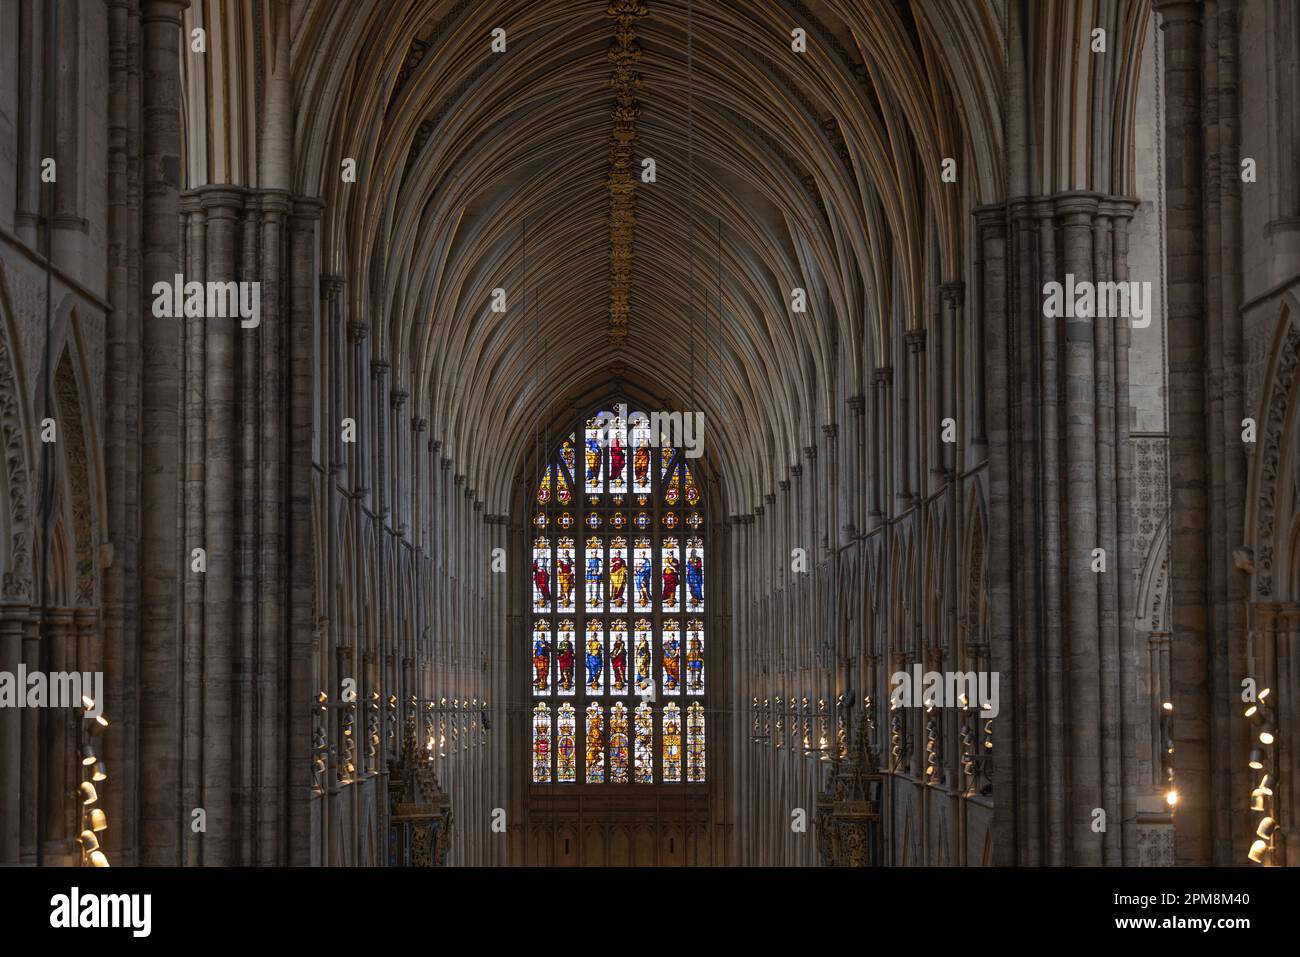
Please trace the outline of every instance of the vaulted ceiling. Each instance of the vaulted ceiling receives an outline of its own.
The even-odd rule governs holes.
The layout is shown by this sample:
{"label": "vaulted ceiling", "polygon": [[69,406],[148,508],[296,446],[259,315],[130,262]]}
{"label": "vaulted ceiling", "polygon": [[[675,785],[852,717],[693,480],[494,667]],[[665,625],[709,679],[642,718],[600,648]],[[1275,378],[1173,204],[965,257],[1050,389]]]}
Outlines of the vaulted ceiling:
{"label": "vaulted ceiling", "polygon": [[[956,276],[968,208],[999,195],[1003,29],[991,0],[823,0],[819,2],[647,0],[646,5],[571,0],[296,1],[276,13],[287,20],[267,51],[269,96],[280,83],[293,99],[292,190],[324,198],[322,268],[346,279],[347,318],[369,323],[373,351],[392,362],[392,377],[492,511],[504,511],[535,430],[553,430],[586,396],[620,384],[673,408],[702,410],[712,465],[721,476],[730,513],[752,509],[850,395],[862,392],[905,328],[924,324],[923,287]],[[611,84],[619,7],[636,34],[635,209],[626,336],[611,326],[611,147],[617,91]],[[945,156],[957,156],[971,172],[959,189],[944,190],[936,170]],[[791,292],[807,289],[808,312],[792,312]],[[655,159],[656,182],[639,182],[644,157]],[[356,182],[344,182],[339,171],[345,158],[356,159]],[[506,313],[492,312],[493,289],[506,290]],[[806,52],[792,51],[793,29],[806,30]],[[506,52],[491,49],[495,28],[505,29]]]}

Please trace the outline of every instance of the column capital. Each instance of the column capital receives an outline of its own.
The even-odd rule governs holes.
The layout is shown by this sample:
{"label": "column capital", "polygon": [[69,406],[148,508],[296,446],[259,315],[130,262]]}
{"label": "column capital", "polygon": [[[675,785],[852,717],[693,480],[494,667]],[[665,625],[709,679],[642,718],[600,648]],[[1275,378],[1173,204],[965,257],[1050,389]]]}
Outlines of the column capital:
{"label": "column capital", "polygon": [[190,6],[190,0],[145,0],[141,5],[141,13],[140,18],[142,25],[155,20],[172,23],[179,29],[182,25],[182,14]]}
{"label": "column capital", "polygon": [[388,372],[391,367],[389,361],[382,359],[373,359],[371,362],[371,370],[372,378],[377,380],[385,378]]}
{"label": "column capital", "polygon": [[823,434],[826,438],[834,440],[838,434],[838,425],[834,423],[823,424],[822,429]]}
{"label": "column capital", "polygon": [[423,433],[427,431],[428,425],[428,419],[423,417],[413,417],[411,425],[414,432],[419,433]]}
{"label": "column capital", "polygon": [[862,394],[857,394],[847,398],[847,405],[856,415],[860,415],[864,413],[866,405],[866,397]]}
{"label": "column capital", "polygon": [[965,283],[959,280],[943,283],[940,287],[941,298],[946,302],[959,306],[964,304]]}
{"label": "column capital", "polygon": [[1204,7],[1203,0],[1152,0],[1152,9],[1162,17],[1161,29],[1172,23],[1181,21],[1188,22],[1199,22],[1203,20]]}
{"label": "column capital", "polygon": [[1102,199],[1101,195],[1090,191],[1079,190],[1060,193],[1051,198],[1057,218],[1063,221],[1063,226],[1080,225],[1090,225],[1097,212]]}
{"label": "column capital", "polygon": [[908,329],[904,336],[910,352],[914,354],[924,351],[926,340],[926,331],[924,328]]}
{"label": "column capital", "polygon": [[390,391],[390,398],[391,408],[399,411],[409,397],[409,392],[400,388],[396,388]]}
{"label": "column capital", "polygon": [[887,386],[892,384],[892,367],[888,366],[881,366],[873,370],[873,381],[878,385],[883,385]]}

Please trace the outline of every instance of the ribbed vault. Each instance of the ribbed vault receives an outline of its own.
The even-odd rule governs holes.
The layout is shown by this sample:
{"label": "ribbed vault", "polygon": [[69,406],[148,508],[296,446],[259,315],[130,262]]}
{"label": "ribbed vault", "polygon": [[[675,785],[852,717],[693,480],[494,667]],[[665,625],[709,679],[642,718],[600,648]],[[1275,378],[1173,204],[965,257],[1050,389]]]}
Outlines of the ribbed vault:
{"label": "ribbed vault", "polygon": [[[561,417],[572,398],[619,378],[675,407],[702,410],[730,512],[747,511],[769,491],[832,411],[835,383],[859,393],[906,329],[925,325],[923,276],[955,274],[964,225],[958,190],[944,188],[936,169],[952,155],[977,179],[966,187],[978,202],[998,195],[1000,34],[993,5],[980,3],[697,3],[651,0],[636,27],[640,51],[636,156],[656,159],[658,181],[637,187],[631,313],[625,343],[609,346],[609,161],[613,20],[601,3],[560,0],[542,2],[360,2],[311,5],[293,26],[293,89],[300,91],[294,162],[302,191],[326,199],[322,254],[326,271],[348,278],[346,318],[369,325],[373,355],[389,359],[394,387],[403,389],[490,511],[504,511],[525,452],[502,436],[525,434]],[[807,289],[808,312],[791,311],[791,290]],[[791,30],[807,30],[807,53],[791,51]],[[357,182],[343,182],[339,169],[346,158],[356,159]],[[507,52],[491,53],[491,33],[507,31]],[[506,314],[490,310],[496,288],[506,291]]]}

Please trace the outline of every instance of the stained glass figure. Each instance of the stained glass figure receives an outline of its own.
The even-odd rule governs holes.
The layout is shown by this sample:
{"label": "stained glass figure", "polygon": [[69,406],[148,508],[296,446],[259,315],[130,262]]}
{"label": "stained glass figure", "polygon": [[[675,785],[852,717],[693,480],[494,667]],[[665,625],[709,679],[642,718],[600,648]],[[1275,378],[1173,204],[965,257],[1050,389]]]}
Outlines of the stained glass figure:
{"label": "stained glass figure", "polygon": [[611,624],[610,667],[610,692],[614,694],[625,694],[628,689],[627,667],[628,663],[627,623],[622,620],[616,620]]}
{"label": "stained glass figure", "polygon": [[[574,438],[572,434],[568,439],[563,442],[561,449],[561,458],[569,477],[574,474],[575,461]],[[562,469],[561,475],[565,474]]]}
{"label": "stained glass figure", "polygon": [[704,547],[702,538],[694,536],[687,539],[687,560],[686,565],[687,603],[689,610],[698,612],[704,609]]}
{"label": "stained glass figure", "polygon": [[649,493],[651,489],[651,480],[650,469],[652,448],[648,417],[642,416],[631,416],[631,430],[633,491],[637,493]]}
{"label": "stained glass figure", "polygon": [[550,625],[548,620],[540,618],[535,621],[532,648],[533,678],[534,695],[544,695],[550,692],[552,676],[553,647],[551,641]]}
{"label": "stained glass figure", "polygon": [[549,706],[540,702],[533,711],[533,764],[532,783],[550,783],[552,774],[551,749],[551,714]]}
{"label": "stained glass figure", "polygon": [[654,778],[653,733],[653,714],[651,706],[648,702],[643,702],[637,706],[634,715],[634,728],[635,734],[634,747],[635,783],[653,783]]}
{"label": "stained glass figure", "polygon": [[593,702],[586,708],[586,733],[585,744],[586,766],[586,783],[603,783],[605,778],[604,717],[601,705]]}
{"label": "stained glass figure", "polygon": [[664,706],[662,717],[662,780],[666,783],[682,781],[682,753],[680,708],[676,704],[670,703]]}
{"label": "stained glass figure", "polygon": [[557,782],[562,783],[574,783],[576,779],[576,739],[575,708],[570,704],[564,704],[559,707],[558,714],[557,743]]}
{"label": "stained glass figure", "polygon": [[557,483],[557,488],[556,497],[560,504],[565,505],[569,504],[572,498],[572,494],[568,478],[563,467],[556,469]]}
{"label": "stained glass figure", "polygon": [[661,607],[664,612],[676,612],[679,608],[679,589],[681,574],[678,539],[674,537],[663,537],[661,547],[661,578],[662,582],[661,599]]}
{"label": "stained glass figure", "polygon": [[629,570],[627,563],[628,559],[627,540],[622,536],[615,536],[610,540],[609,559],[609,607],[611,612],[623,612],[627,611]]}
{"label": "stained glass figure", "polygon": [[652,687],[652,668],[653,626],[651,620],[642,618],[636,621],[635,638],[635,652],[634,661],[636,689],[638,693],[645,693]]}
{"label": "stained glass figure", "polygon": [[574,602],[575,571],[574,564],[574,539],[569,537],[560,537],[555,573],[556,585],[558,593],[558,607],[561,612],[573,611],[575,607]]}
{"label": "stained glass figure", "polygon": [[601,430],[598,419],[594,418],[588,421],[585,433],[584,450],[584,488],[587,493],[596,494],[604,491],[604,460]]}
{"label": "stained glass figure", "polygon": [[678,626],[675,621],[665,621],[662,631],[662,688],[665,694],[675,694],[680,691],[681,683],[681,650]]}
{"label": "stained glass figure", "polygon": [[640,612],[651,611],[653,596],[653,567],[651,543],[649,538],[636,538],[633,558],[634,566],[635,610]]}
{"label": "stained glass figure", "polygon": [[600,538],[588,538],[586,546],[585,584],[586,588],[585,606],[587,611],[604,612],[604,572],[603,546]]}
{"label": "stained glass figure", "polygon": [[602,623],[598,618],[587,621],[585,649],[585,686],[588,695],[598,695],[604,693],[605,649]]}
{"label": "stained glass figure", "polygon": [[559,632],[555,653],[558,666],[557,691],[561,696],[573,696],[576,692],[574,669],[577,653],[575,644],[574,625],[572,619],[562,619],[559,624]]}
{"label": "stained glass figure", "polygon": [[702,784],[705,780],[705,719],[702,705],[698,702],[693,702],[687,710],[686,773],[688,782]]}
{"label": "stained glass figure", "polygon": [[532,557],[533,604],[536,609],[551,609],[553,597],[552,590],[550,546],[550,540],[542,535],[534,540]]}
{"label": "stained glass figure", "polygon": [[601,413],[608,423],[607,432],[607,441],[609,448],[609,467],[608,488],[611,493],[624,493],[628,486],[628,459],[626,422],[621,418],[608,413]]}
{"label": "stained glass figure", "polygon": [[687,629],[686,662],[686,689],[688,695],[701,696],[705,693],[704,660],[704,624],[702,619],[695,618],[688,620]]}
{"label": "stained glass figure", "polygon": [[617,702],[610,708],[609,725],[609,782],[613,784],[627,784],[629,779],[629,760],[628,708],[621,702]]}

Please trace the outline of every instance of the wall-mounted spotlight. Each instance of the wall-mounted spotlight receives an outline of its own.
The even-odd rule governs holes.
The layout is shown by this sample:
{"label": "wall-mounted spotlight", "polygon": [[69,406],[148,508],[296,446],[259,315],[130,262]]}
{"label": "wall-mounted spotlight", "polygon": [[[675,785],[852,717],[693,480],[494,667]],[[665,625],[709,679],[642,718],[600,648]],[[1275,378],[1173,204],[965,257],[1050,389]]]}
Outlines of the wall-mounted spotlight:
{"label": "wall-mounted spotlight", "polygon": [[1268,846],[1267,842],[1261,839],[1257,839],[1252,845],[1248,853],[1248,859],[1257,864],[1262,863],[1263,857],[1267,850]]}

